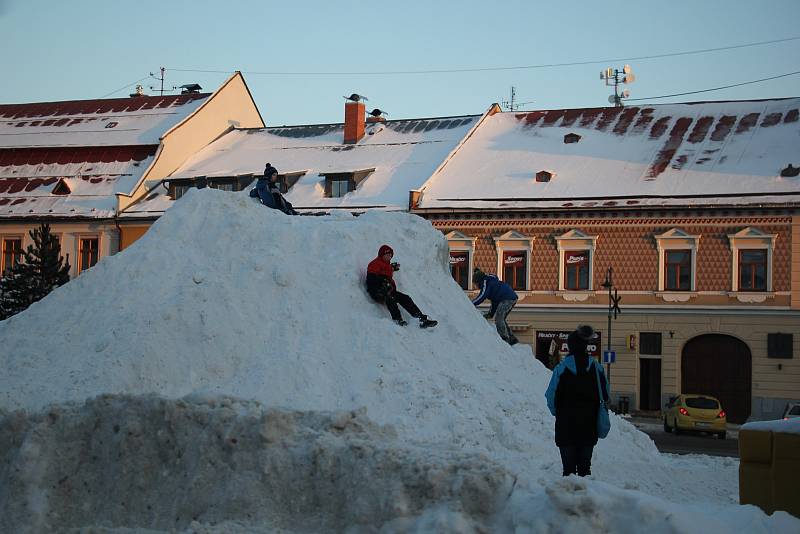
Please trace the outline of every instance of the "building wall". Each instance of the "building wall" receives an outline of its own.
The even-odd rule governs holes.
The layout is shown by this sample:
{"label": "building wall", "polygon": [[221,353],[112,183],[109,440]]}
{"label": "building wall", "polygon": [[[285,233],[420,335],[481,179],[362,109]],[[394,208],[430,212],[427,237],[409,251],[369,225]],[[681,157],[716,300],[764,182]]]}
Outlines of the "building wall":
{"label": "building wall", "polygon": [[[473,264],[487,272],[496,273],[499,259],[494,239],[512,230],[532,239],[529,270],[529,291],[517,291],[521,298],[509,319],[516,336],[536,349],[536,331],[569,331],[586,322],[601,332],[603,350],[607,345],[607,292],[602,286],[608,265],[613,267],[613,283],[621,297],[622,312],[612,324],[611,346],[617,353],[617,361],[611,366],[613,402],[623,395],[629,397],[631,409],[640,409],[640,369],[642,357],[661,359],[661,406],[681,389],[682,350],[688,341],[705,333],[732,336],[746,344],[752,356],[751,419],[778,417],[787,401],[800,399],[800,217],[780,214],[714,216],[684,213],[645,216],[622,214],[591,217],[548,216],[523,218],[493,218],[484,214],[429,216],[433,225],[445,234],[455,231],[475,240]],[[728,235],[752,226],[767,234],[775,234],[772,265],[772,291],[759,293],[733,292],[733,256]],[[695,288],[680,302],[658,290],[659,260],[656,237],[675,227],[691,235],[698,235]],[[558,291],[559,257],[556,238],[573,229],[597,238],[591,291]],[[662,332],[662,352],[661,356],[640,355],[638,349],[626,348],[629,335],[643,332]],[[793,359],[767,358],[767,337],[769,333],[793,333]]]}
{"label": "building wall", "polygon": [[[51,231],[59,237],[61,245],[61,253],[70,263],[70,277],[74,279],[79,273],[79,244],[81,238],[98,238],[98,261],[107,256],[116,253],[119,249],[119,240],[117,228],[113,221],[90,221],[84,222],[51,223]],[[6,237],[22,237],[23,250],[34,243],[29,233],[33,228],[38,227],[38,223],[34,225],[20,221],[20,222],[0,224],[0,244]]]}
{"label": "building wall", "polygon": [[163,136],[161,146],[154,162],[131,197],[124,195],[119,196],[119,210],[123,209],[147,192],[149,186],[167,176],[193,155],[233,127],[263,127],[264,123],[241,75],[236,75],[229,79],[227,83],[211,96],[196,112]]}
{"label": "building wall", "polygon": [[123,250],[131,245],[146,233],[150,226],[149,224],[145,224],[141,225],[126,225],[120,227],[120,245],[119,250]]}

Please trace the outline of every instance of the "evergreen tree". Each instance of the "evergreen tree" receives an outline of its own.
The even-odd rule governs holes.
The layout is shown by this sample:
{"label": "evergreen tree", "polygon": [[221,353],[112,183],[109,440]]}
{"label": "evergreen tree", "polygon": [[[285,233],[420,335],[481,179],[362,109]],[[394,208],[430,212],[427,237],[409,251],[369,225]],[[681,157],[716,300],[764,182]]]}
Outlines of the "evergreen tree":
{"label": "evergreen tree", "polygon": [[30,235],[33,241],[33,245],[29,245],[23,255],[23,259],[0,279],[0,321],[24,310],[51,292],[54,288],[62,285],[69,281],[69,265],[60,254],[60,245],[57,237],[52,234],[48,224],[42,224],[37,228],[31,230]]}

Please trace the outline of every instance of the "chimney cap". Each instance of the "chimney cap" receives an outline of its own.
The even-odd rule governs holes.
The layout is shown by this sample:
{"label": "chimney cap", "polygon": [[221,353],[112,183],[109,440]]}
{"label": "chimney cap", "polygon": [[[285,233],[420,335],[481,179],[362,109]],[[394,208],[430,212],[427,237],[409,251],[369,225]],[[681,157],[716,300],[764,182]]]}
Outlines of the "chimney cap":
{"label": "chimney cap", "polygon": [[195,83],[190,84],[185,84],[180,86],[181,94],[186,94],[199,93],[202,88],[199,84]]}
{"label": "chimney cap", "polygon": [[384,111],[377,108],[376,108],[369,112],[369,114],[374,117],[379,117],[383,115],[388,115],[388,113]]}

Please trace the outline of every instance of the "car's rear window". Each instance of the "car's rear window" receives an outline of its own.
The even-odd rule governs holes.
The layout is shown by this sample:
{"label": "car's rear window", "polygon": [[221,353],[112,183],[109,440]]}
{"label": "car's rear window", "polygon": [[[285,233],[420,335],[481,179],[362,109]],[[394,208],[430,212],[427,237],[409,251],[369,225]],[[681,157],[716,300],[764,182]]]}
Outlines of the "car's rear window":
{"label": "car's rear window", "polygon": [[717,401],[713,399],[704,397],[690,397],[685,399],[685,403],[687,407],[699,409],[716,409],[720,407]]}
{"label": "car's rear window", "polygon": [[790,415],[800,415],[800,405],[795,405],[797,406],[793,406],[788,413]]}

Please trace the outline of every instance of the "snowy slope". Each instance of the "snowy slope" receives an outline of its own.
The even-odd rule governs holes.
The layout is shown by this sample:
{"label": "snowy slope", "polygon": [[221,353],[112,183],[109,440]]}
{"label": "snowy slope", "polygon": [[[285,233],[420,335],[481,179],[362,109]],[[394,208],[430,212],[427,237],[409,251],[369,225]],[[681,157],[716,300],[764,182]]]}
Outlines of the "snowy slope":
{"label": "snowy slope", "polygon": [[[543,395],[550,374],[532,355],[528,347],[508,348],[479,314],[447,272],[447,241],[425,220],[404,213],[372,213],[355,218],[345,214],[327,217],[290,217],[264,208],[244,194],[207,189],[190,191],[133,246],[101,263],[19,315],[0,323],[0,410],[39,410],[54,402],[79,401],[102,393],[157,394],[168,397],[229,395],[287,409],[325,411],[367,408],[367,417],[381,425],[393,425],[401,439],[424,446],[482,453],[519,476],[520,494],[559,486],[560,460],[553,442],[553,420],[546,408]],[[673,502],[713,503],[716,517],[729,526],[744,514],[756,525],[770,521],[757,509],[728,506],[737,501],[737,462],[730,459],[678,459],[658,454],[650,438],[615,416],[611,434],[594,450],[593,477],[625,491],[626,500],[647,499],[641,492]],[[390,243],[402,268],[397,275],[399,289],[412,295],[424,312],[441,322],[432,331],[394,325],[385,309],[370,301],[361,284],[365,267],[382,243]],[[605,491],[591,480],[580,483],[591,493]],[[521,525],[536,520],[521,513],[515,520]],[[668,515],[672,505],[658,500],[660,510]]]}

